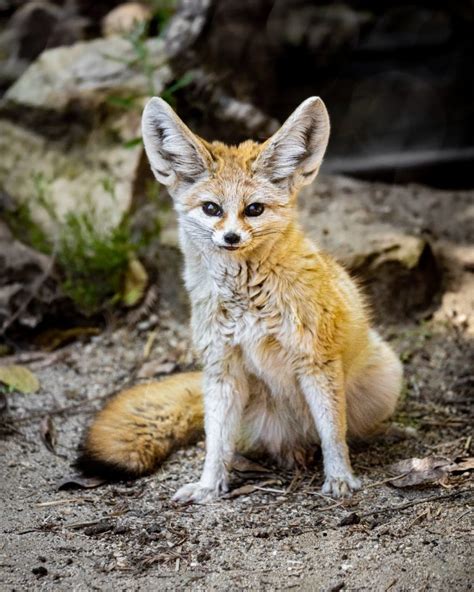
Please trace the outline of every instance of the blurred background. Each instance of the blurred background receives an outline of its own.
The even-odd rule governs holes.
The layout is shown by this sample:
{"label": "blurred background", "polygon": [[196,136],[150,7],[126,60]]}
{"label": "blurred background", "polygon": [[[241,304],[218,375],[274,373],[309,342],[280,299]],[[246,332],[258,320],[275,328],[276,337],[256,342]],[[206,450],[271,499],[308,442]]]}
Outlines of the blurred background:
{"label": "blurred background", "polygon": [[[474,3],[470,0],[410,2],[380,1],[314,2],[306,0],[155,0],[139,2],[74,0],[0,0],[0,209],[4,224],[0,314],[4,336],[56,325],[67,327],[98,317],[101,323],[144,302],[150,286],[180,302],[176,268],[180,264],[176,244],[176,231],[169,200],[151,178],[140,139],[140,114],[148,96],[161,95],[172,105],[191,128],[206,139],[237,143],[247,138],[266,140],[305,97],[319,94],[325,101],[332,119],[332,134],[320,181],[310,198],[301,198],[312,235],[367,281],[369,293],[383,275],[386,295],[402,290],[397,315],[431,305],[444,276],[432,242],[443,233],[463,243],[469,232],[471,194],[433,193],[427,189],[461,192],[474,188],[471,173],[474,162],[474,79],[471,68],[474,51]],[[401,275],[393,270],[372,272],[381,252],[406,252],[407,242],[400,243],[400,231],[414,240],[408,251],[417,264]],[[352,192],[358,197],[343,203],[340,196]],[[348,178],[364,180],[368,185],[350,185]],[[405,187],[406,192],[387,190],[388,186]],[[385,304],[374,308],[387,314]],[[397,226],[389,232],[384,223]]]}
{"label": "blurred background", "polygon": [[[2,574],[5,589],[134,589],[207,590],[463,590],[467,588],[469,470],[472,478],[472,406],[474,387],[474,75],[474,1],[351,0],[331,2],[300,0],[0,0],[0,417]],[[309,237],[344,263],[370,298],[373,322],[401,358],[406,379],[394,419],[400,434],[351,450],[354,469],[370,485],[350,502],[335,503],[320,496],[321,473],[266,473],[240,472],[236,492],[240,497],[206,509],[177,508],[168,500],[179,484],[198,479],[204,454],[204,444],[180,451],[154,475],[128,484],[111,484],[70,473],[86,424],[110,395],[135,384],[200,366],[192,345],[175,216],[169,196],[153,179],[143,149],[139,124],[145,102],[156,94],[168,101],[192,130],[207,139],[231,142],[269,137],[301,101],[314,94],[323,97],[331,117],[332,134],[321,174],[298,198],[300,221]],[[412,468],[411,458],[420,462],[420,474],[406,473],[406,483],[389,479],[391,462]],[[81,487],[80,497],[62,489]]]}

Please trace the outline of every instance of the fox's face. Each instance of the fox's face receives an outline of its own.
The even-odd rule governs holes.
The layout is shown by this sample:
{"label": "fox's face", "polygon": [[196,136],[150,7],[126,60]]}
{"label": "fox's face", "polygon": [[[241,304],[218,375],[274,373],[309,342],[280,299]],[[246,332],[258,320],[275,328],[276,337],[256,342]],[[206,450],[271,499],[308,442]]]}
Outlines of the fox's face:
{"label": "fox's face", "polygon": [[191,132],[173,111],[166,102],[158,98],[151,99],[145,108],[142,125],[144,144],[155,178],[167,187],[178,213],[181,229],[197,249],[231,254],[237,257],[257,249],[264,243],[271,244],[281,236],[295,216],[295,204],[297,191],[302,185],[310,183],[317,174],[329,139],[329,118],[323,102],[318,97],[312,97],[301,104],[279,130],[263,144],[247,141],[236,147],[230,147],[218,142],[208,143]]}

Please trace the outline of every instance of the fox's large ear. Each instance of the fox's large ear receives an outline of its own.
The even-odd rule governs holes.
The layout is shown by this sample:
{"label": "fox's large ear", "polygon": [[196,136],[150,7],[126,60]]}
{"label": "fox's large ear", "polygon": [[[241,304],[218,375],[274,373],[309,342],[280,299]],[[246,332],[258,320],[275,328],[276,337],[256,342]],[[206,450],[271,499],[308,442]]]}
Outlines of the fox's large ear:
{"label": "fox's large ear", "polygon": [[290,188],[310,183],[318,173],[328,142],[330,129],[329,117],[323,101],[318,97],[311,97],[304,101],[292,114],[278,131],[264,143],[262,150],[254,165],[254,170],[275,183],[287,182]]}
{"label": "fox's large ear", "polygon": [[158,181],[168,187],[171,191],[181,189],[199,180],[207,175],[211,162],[211,158],[209,153],[197,136],[196,137],[163,99],[156,97],[150,100],[145,107],[142,118],[142,133],[145,149],[153,172]]}

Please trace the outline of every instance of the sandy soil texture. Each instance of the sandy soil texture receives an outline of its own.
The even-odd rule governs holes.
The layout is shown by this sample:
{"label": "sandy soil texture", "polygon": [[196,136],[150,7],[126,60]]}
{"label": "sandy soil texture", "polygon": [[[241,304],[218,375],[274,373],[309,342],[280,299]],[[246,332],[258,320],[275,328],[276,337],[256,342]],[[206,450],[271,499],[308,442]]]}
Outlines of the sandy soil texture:
{"label": "sandy soil texture", "polygon": [[[178,486],[198,477],[204,454],[203,443],[174,454],[155,475],[129,483],[108,483],[95,488],[60,489],[72,474],[71,466],[86,424],[107,396],[124,386],[195,365],[187,324],[176,319],[171,306],[164,302],[150,318],[129,328],[110,329],[86,343],[76,343],[54,352],[21,355],[16,359],[34,371],[42,384],[38,394],[7,394],[7,408],[0,417],[0,493],[0,590],[287,590],[464,591],[472,588],[472,483],[469,472],[457,472],[444,481],[413,488],[398,488],[389,482],[389,464],[414,457],[436,456],[451,459],[469,456],[471,444],[474,353],[469,328],[471,324],[472,248],[465,242],[467,218],[456,217],[460,240],[441,231],[435,245],[444,269],[443,291],[435,310],[382,327],[383,332],[398,351],[405,365],[406,388],[395,419],[399,425],[417,432],[414,437],[391,436],[351,448],[354,470],[362,477],[364,488],[349,500],[336,501],[321,496],[322,471],[320,461],[307,474],[281,472],[272,467],[240,470],[233,477],[234,494],[209,506],[177,507],[169,499]],[[426,212],[427,225],[433,217]]]}

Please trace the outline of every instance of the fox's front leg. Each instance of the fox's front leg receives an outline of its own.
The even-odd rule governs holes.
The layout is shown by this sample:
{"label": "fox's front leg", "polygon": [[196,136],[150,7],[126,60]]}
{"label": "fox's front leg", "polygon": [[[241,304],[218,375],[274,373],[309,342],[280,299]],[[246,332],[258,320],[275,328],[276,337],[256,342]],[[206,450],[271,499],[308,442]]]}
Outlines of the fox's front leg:
{"label": "fox's front leg", "polygon": [[315,422],[321,443],[324,465],[325,481],[322,489],[323,493],[336,497],[347,496],[354,490],[360,489],[361,482],[354,476],[351,466],[346,438],[346,405],[342,369],[339,361],[328,363],[317,371],[311,371],[300,376],[300,384],[305,397]]}
{"label": "fox's front leg", "polygon": [[191,483],[180,488],[174,496],[172,500],[183,503],[205,503],[211,501],[227,491],[228,485],[228,471],[235,449],[235,443],[242,416],[242,412],[248,397],[248,385],[239,354],[233,351],[227,352],[223,355],[215,355],[206,365],[204,376],[204,396],[206,447],[206,456],[203,471],[199,482]]}

